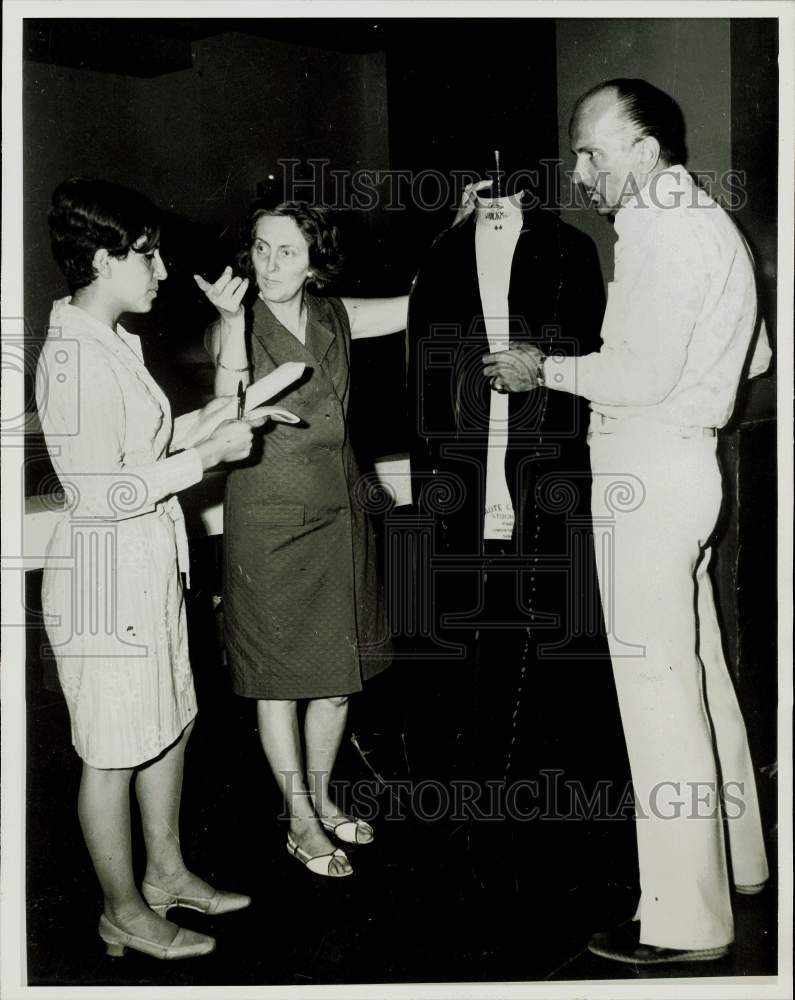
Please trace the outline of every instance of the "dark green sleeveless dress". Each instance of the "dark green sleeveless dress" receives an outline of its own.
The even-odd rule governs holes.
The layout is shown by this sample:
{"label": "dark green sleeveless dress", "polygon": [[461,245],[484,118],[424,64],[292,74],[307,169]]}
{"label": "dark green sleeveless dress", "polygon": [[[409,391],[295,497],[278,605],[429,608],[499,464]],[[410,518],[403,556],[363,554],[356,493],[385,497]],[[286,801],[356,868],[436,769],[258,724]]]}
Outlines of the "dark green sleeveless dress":
{"label": "dark green sleeveless dress", "polygon": [[286,361],[302,361],[308,366],[303,380],[283,393],[277,402],[301,417],[300,425],[268,424],[262,438],[261,455],[230,472],[227,481],[224,520],[224,603],[227,652],[236,694],[259,699],[303,699],[348,694],[361,690],[363,681],[383,670],[391,661],[391,644],[385,620],[374,537],[364,509],[366,491],[350,445],[346,420],[349,390],[350,328],[346,310],[340,299],[307,296],[306,346],[302,345],[258,299],[254,307],[250,349],[255,381]]}

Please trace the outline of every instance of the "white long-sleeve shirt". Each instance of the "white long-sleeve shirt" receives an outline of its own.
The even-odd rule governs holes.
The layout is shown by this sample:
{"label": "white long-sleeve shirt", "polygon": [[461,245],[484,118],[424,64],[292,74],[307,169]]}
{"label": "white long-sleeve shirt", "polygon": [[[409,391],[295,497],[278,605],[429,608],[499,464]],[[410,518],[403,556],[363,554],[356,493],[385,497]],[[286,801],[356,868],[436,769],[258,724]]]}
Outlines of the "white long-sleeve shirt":
{"label": "white long-sleeve shirt", "polygon": [[772,357],[764,324],[759,321],[752,260],[747,245],[727,213],[705,192],[697,187],[683,166],[675,166],[655,176],[639,195],[616,213],[615,277],[608,287],[608,300],[601,332],[602,350],[582,357],[550,358],[544,364],[544,379],[548,388],[578,394],[590,400],[592,411],[617,419],[637,418],[681,426],[723,427],[730,418],[752,339],[760,329],[748,371],[749,378],[766,371]]}

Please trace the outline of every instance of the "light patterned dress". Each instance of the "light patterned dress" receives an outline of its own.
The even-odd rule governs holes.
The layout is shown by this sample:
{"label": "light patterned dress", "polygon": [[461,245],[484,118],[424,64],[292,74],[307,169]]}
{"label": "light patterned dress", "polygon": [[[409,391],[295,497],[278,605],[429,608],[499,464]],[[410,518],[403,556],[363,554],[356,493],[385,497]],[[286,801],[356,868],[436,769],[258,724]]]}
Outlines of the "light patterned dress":
{"label": "light patterned dress", "polygon": [[152,759],[174,742],[197,712],[189,655],[180,568],[187,572],[187,541],[181,509],[174,494],[202,479],[202,465],[198,452],[187,446],[198,421],[198,410],[173,422],[168,401],[144,366],[139,338],[118,327],[115,332],[65,299],[54,303],[48,335],[38,363],[36,399],[49,453],[66,494],[68,513],[58,522],[48,549],[42,596],[45,622],[70,715],[73,743],[82,760],[97,768],[133,767]]}

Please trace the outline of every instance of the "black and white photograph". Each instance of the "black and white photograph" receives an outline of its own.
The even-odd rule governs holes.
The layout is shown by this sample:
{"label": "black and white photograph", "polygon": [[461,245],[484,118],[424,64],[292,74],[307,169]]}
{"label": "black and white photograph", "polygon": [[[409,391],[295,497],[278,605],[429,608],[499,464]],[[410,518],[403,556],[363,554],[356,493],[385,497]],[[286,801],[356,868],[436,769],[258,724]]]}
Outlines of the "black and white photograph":
{"label": "black and white photograph", "polygon": [[2,826],[0,987],[4,997],[530,997],[792,997],[792,574],[794,9],[790,3],[522,2],[56,2],[9,0],[3,8],[2,459]]}

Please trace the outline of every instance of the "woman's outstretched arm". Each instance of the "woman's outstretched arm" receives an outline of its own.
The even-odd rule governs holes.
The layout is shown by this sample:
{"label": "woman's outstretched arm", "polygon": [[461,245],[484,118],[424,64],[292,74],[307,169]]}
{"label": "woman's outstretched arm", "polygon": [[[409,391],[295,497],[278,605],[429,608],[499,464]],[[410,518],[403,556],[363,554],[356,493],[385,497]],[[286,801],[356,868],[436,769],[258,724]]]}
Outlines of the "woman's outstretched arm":
{"label": "woman's outstretched arm", "polygon": [[408,295],[388,298],[342,298],[350,321],[352,339],[359,339],[386,336],[406,329],[408,304]]}

